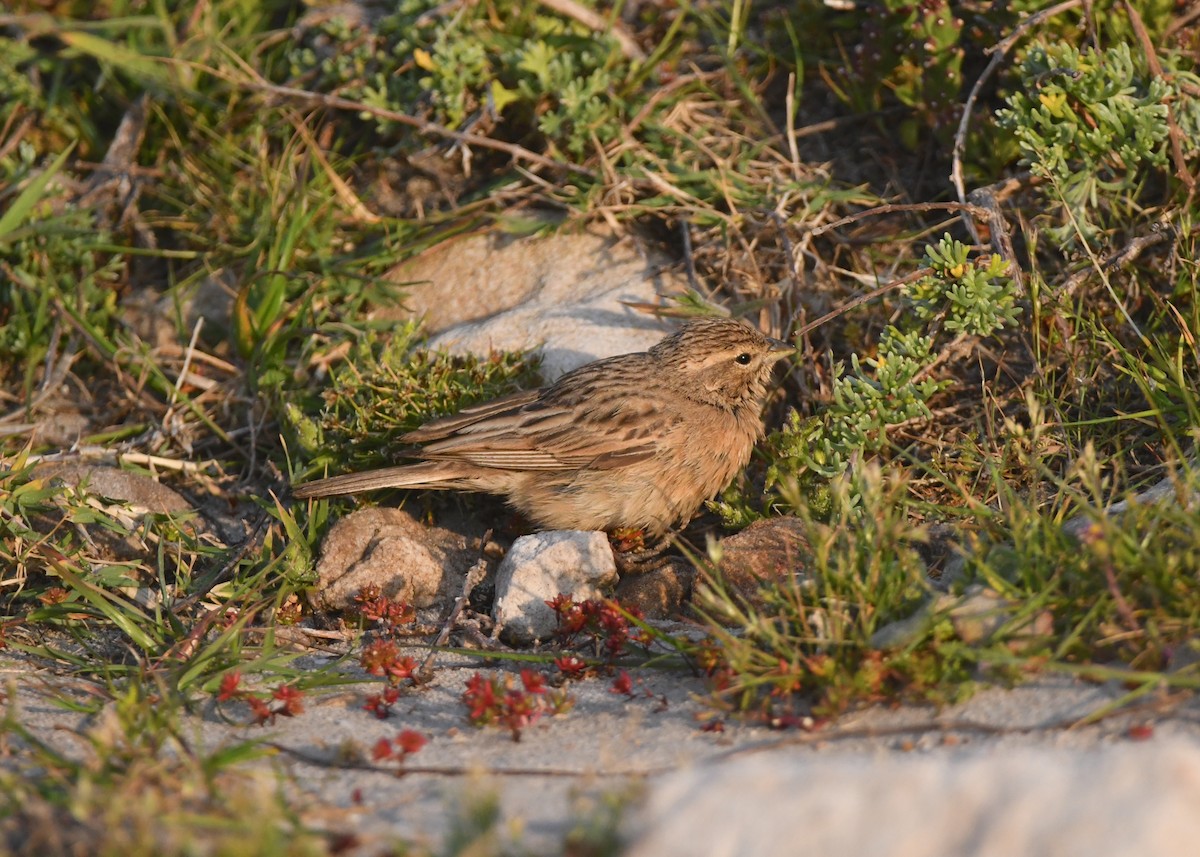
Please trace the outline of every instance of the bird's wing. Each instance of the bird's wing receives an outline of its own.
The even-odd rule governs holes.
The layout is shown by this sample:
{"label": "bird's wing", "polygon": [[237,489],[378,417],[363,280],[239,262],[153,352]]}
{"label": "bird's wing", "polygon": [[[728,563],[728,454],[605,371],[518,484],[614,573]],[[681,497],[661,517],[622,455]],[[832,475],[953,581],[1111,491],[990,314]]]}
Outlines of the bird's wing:
{"label": "bird's wing", "polygon": [[658,438],[668,421],[657,399],[642,392],[630,394],[628,389],[617,391],[602,382],[564,390],[560,386],[511,406],[493,407],[484,415],[460,420],[452,432],[444,433],[420,451],[421,458],[465,460],[480,466],[512,470],[572,470],[581,468],[608,469],[623,467],[656,455]]}
{"label": "bird's wing", "polygon": [[463,409],[455,414],[433,420],[401,436],[400,440],[410,443],[423,443],[449,437],[461,430],[490,417],[518,410],[523,406],[537,400],[543,393],[542,388],[513,393],[494,400]]}

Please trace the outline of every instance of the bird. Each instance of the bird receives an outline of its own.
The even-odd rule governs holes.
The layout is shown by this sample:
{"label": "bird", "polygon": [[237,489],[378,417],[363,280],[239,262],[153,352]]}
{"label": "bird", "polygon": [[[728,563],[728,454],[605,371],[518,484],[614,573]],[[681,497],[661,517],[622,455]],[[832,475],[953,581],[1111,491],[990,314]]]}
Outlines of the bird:
{"label": "bird", "polygon": [[713,317],[691,321],[647,350],[600,359],[572,370],[547,387],[514,393],[432,421],[400,437],[418,462],[319,479],[293,486],[293,496],[302,499],[344,495],[385,488],[460,490],[501,495],[530,522],[547,530],[636,531],[659,538],[691,520],[704,502],[722,491],[745,466],[764,431],[762,414],[775,364],[796,349],[732,317]]}

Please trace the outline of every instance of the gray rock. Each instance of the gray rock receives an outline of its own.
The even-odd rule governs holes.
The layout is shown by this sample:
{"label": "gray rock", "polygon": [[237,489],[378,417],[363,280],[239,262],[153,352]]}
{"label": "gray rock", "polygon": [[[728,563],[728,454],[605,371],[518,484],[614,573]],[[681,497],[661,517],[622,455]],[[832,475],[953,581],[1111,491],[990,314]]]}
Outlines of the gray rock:
{"label": "gray rock", "polygon": [[[1200,491],[1188,483],[1186,475],[1173,474],[1162,479],[1157,483],[1136,495],[1115,503],[1103,510],[1105,516],[1109,518],[1120,517],[1137,505],[1143,506],[1167,502],[1172,502],[1188,508],[1200,502]],[[1068,520],[1063,526],[1064,532],[1080,540],[1087,540],[1089,532],[1096,524],[1092,514],[1085,513]],[[1193,461],[1181,470],[1183,474],[1196,473],[1198,462]]]}
{"label": "gray rock", "polygon": [[[33,476],[51,483],[81,490],[91,497],[110,502],[105,507],[106,514],[121,524],[115,529],[96,521],[82,524],[92,546],[90,553],[92,562],[138,562],[145,559],[148,548],[137,519],[146,514],[167,516],[182,530],[213,544],[220,542],[220,533],[178,492],[148,476],[112,466],[91,464],[76,460],[52,460],[38,463],[33,470]],[[61,516],[40,514],[33,517],[34,527],[48,533],[60,526]]]}
{"label": "gray rock", "polygon": [[[182,354],[192,332],[202,320],[201,341],[210,343],[219,352],[228,348],[228,333],[232,325],[232,312],[239,284],[226,274],[206,277],[184,288],[170,290],[165,294],[155,287],[139,288],[121,300],[123,319],[140,339],[155,349],[171,355]],[[176,312],[182,313],[182,331],[176,322]]]}
{"label": "gray rock", "polygon": [[52,480],[58,480],[73,487],[84,486],[89,493],[115,501],[130,503],[134,510],[143,510],[153,514],[172,515],[186,515],[193,511],[192,505],[177,492],[150,477],[115,467],[68,461],[52,461],[38,464],[34,471],[34,477]]}
{"label": "gray rock", "polygon": [[383,596],[406,601],[415,607],[425,607],[442,602],[458,591],[464,575],[475,561],[476,552],[468,549],[465,537],[445,529],[424,526],[402,509],[374,507],[354,512],[338,521],[325,538],[317,568],[319,581],[315,601],[322,609],[341,610],[350,607],[359,593],[367,587],[377,587]]}
{"label": "gray rock", "polygon": [[[36,447],[42,446],[64,448],[71,448],[92,430],[91,418],[80,408],[81,402],[70,398],[68,391],[64,388],[61,395],[54,395],[39,404],[37,408],[36,422],[23,426],[30,431],[30,441]],[[19,426],[10,426],[15,430],[21,430]]]}
{"label": "gray rock", "polygon": [[872,857],[1058,855],[1187,857],[1195,853],[1200,829],[1200,746],[1193,740],[1174,739],[1134,745],[1103,746],[1082,752],[1028,749],[1000,754],[962,754],[932,758],[854,757],[831,758],[761,755],[694,767],[655,783],[629,830],[632,843],[625,857],[713,857],[823,855]]}
{"label": "gray rock", "polygon": [[447,241],[390,272],[387,278],[412,284],[403,307],[376,310],[374,318],[422,317],[433,347],[444,347],[456,353],[488,354],[494,351],[543,348],[542,374],[548,383],[574,368],[599,358],[648,349],[673,328],[664,322],[628,306],[625,302],[659,304],[661,294],[685,289],[683,278],[662,271],[671,260],[642,250],[630,237],[619,237],[597,226],[588,231],[518,238],[494,232]]}
{"label": "gray rock", "polygon": [[546,603],[560,594],[567,594],[577,601],[602,597],[602,589],[614,586],[618,580],[615,562],[606,534],[596,531],[551,531],[522,537],[516,540],[498,568],[493,618],[503,626],[502,637],[512,644],[525,644],[549,638],[557,628],[557,615]]}
{"label": "gray rock", "polygon": [[1021,642],[1024,637],[1033,640],[1046,637],[1053,633],[1053,614],[1044,610],[1027,616],[1017,625],[1007,628],[1013,619],[1026,610],[1024,605],[1005,598],[995,591],[981,584],[971,584],[960,594],[943,593],[932,597],[912,616],[883,626],[872,635],[871,644],[873,648],[898,648],[910,644],[942,615],[948,616],[958,638],[972,645],[988,640],[999,630],[1006,628],[1010,645]]}

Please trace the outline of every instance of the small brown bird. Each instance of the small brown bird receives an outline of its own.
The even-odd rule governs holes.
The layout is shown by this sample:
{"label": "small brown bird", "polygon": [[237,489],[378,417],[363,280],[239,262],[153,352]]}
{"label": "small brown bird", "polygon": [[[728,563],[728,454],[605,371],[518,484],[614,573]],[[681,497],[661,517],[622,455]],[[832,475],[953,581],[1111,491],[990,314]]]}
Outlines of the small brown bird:
{"label": "small brown bird", "polygon": [[325,497],[383,488],[459,489],[500,495],[529,519],[543,528],[590,530],[638,529],[659,537],[676,524],[688,522],[704,501],[724,489],[748,461],[755,443],[763,434],[762,409],[774,364],[795,350],[788,344],[765,336],[745,323],[727,318],[695,320],[646,351],[599,360],[567,373],[551,386],[510,395],[425,424],[400,440],[424,445],[412,454],[423,462],[321,479],[294,487],[297,498]]}

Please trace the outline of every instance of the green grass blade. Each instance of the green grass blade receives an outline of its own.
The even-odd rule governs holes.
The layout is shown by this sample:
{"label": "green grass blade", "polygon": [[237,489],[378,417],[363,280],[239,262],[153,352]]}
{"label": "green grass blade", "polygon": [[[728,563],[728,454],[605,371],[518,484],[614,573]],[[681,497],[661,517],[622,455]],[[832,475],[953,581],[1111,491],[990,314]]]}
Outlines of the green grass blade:
{"label": "green grass blade", "polygon": [[77,141],[72,141],[43,172],[30,182],[0,218],[0,245],[6,244],[6,237],[22,225],[43,197],[44,191],[51,180],[59,171],[74,149]]}

